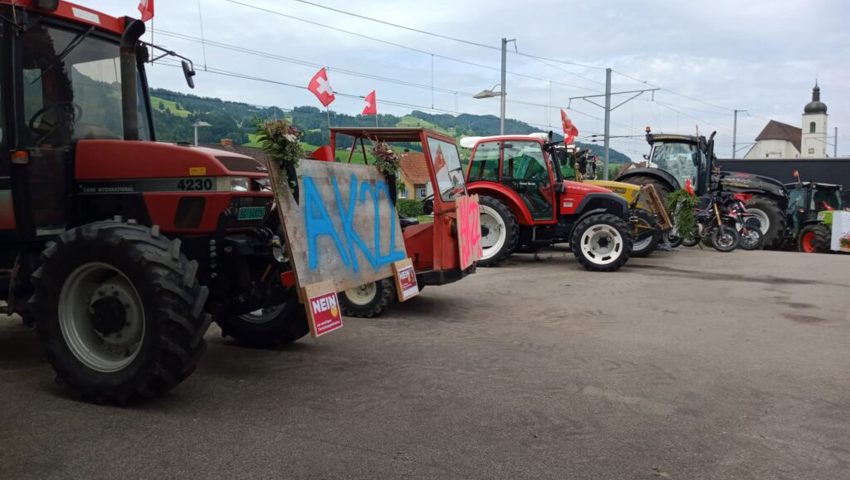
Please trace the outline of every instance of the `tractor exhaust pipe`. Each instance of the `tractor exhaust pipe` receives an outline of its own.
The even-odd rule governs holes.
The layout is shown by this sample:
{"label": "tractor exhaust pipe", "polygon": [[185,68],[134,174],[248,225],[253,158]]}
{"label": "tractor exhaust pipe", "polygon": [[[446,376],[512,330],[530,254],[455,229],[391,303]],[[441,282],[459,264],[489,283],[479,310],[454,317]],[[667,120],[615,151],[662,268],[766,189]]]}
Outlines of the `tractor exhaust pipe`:
{"label": "tractor exhaust pipe", "polygon": [[122,100],[122,116],[124,136],[124,140],[139,140],[138,109],[138,101],[137,94],[138,88],[137,49],[139,40],[145,32],[145,25],[141,20],[125,17],[125,28],[120,41],[120,65]]}

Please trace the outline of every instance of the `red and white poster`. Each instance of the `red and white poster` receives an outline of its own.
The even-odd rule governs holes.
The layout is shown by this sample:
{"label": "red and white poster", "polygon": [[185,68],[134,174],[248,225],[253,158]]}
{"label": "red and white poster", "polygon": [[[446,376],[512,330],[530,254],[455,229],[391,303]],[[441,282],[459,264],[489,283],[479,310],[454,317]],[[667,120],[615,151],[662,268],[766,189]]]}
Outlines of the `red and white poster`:
{"label": "red and white poster", "polygon": [[419,294],[419,289],[414,268],[411,260],[408,258],[398,261],[393,264],[393,269],[395,274],[396,286],[399,301],[403,302]]}
{"label": "red and white poster", "polygon": [[480,259],[482,254],[481,245],[480,210],[479,208],[478,195],[474,195],[468,196],[464,195],[456,198],[456,211],[458,226],[458,236],[460,259],[460,266],[463,271],[471,266],[474,262]]}
{"label": "red and white poster", "polygon": [[306,304],[312,337],[318,337],[324,335],[340,328],[343,326],[341,310],[339,301],[333,282],[324,282],[304,287]]}

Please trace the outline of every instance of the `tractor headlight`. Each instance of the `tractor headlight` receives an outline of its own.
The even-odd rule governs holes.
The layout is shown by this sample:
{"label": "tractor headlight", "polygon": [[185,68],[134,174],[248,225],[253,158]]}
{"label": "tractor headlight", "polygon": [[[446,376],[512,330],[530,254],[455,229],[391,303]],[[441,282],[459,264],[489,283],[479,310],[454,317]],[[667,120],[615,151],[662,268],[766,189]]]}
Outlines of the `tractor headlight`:
{"label": "tractor headlight", "polygon": [[245,192],[250,191],[250,179],[246,177],[218,177],[218,191]]}

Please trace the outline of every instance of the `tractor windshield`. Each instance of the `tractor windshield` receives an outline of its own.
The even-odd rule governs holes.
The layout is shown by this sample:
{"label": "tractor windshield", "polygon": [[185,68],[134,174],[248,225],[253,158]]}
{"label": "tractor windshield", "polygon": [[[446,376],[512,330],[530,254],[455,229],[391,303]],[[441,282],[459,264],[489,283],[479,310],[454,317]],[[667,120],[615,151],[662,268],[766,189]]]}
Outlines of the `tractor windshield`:
{"label": "tractor windshield", "polygon": [[684,185],[685,180],[689,179],[696,184],[698,180],[698,175],[700,167],[706,160],[703,154],[699,152],[695,145],[687,143],[659,143],[654,145],[650,161],[658,168],[667,172],[674,176],[681,185]]}
{"label": "tractor windshield", "polygon": [[464,176],[460,161],[459,153],[455,144],[434,138],[428,136],[428,147],[430,151],[432,164],[436,173],[437,184],[440,191],[440,196],[443,201],[452,201],[458,196],[466,193],[465,188]]}
{"label": "tractor windshield", "polygon": [[[93,34],[91,30],[72,30],[40,24],[24,32],[22,44],[23,110],[27,129],[35,146],[63,146],[80,139],[120,139],[124,137],[122,117],[122,95],[118,39],[108,40]],[[144,104],[144,96],[140,90],[137,94],[139,105],[139,139],[151,139],[148,111]]]}

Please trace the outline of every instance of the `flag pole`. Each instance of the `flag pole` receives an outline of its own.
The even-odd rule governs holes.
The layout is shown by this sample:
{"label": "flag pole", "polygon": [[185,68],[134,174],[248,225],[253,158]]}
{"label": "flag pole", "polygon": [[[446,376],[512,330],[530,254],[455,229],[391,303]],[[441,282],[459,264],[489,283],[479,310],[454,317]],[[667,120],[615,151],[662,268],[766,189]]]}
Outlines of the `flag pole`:
{"label": "flag pole", "polygon": [[331,124],[329,108],[330,107],[326,106],[326,110],[328,127],[329,129],[331,128]]}

